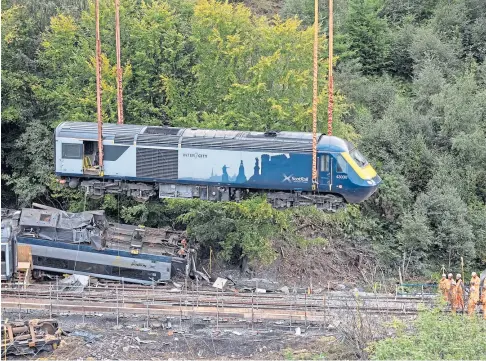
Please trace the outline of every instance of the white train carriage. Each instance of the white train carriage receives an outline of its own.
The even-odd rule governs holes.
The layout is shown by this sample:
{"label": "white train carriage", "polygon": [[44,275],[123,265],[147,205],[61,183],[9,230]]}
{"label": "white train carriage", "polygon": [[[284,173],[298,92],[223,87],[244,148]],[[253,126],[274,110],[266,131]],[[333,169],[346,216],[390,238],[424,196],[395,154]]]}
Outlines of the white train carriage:
{"label": "white train carriage", "polygon": [[7,281],[11,280],[14,274],[16,269],[15,264],[16,260],[15,251],[15,245],[13,239],[13,233],[11,225],[6,222],[2,222],[1,227],[1,281]]}
{"label": "white train carriage", "polygon": [[173,258],[169,256],[146,254],[133,254],[125,250],[107,249],[97,250],[89,245],[68,243],[35,238],[17,236],[17,243],[28,245],[32,248],[33,266],[34,270],[41,270],[50,272],[87,275],[98,278],[143,284],[154,284],[170,280]]}

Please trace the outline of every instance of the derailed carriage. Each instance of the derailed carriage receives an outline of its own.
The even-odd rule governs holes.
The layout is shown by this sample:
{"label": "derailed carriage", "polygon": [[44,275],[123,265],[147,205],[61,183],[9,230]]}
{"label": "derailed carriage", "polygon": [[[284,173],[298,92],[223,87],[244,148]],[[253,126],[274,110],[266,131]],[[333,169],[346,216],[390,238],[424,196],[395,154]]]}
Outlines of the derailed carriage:
{"label": "derailed carriage", "polygon": [[133,226],[110,223],[106,221],[103,211],[94,211],[78,213],[70,213],[51,208],[45,209],[24,209],[13,214],[9,217],[2,217],[2,245],[2,255],[10,255],[6,262],[2,262],[2,280],[11,280],[16,272],[16,255],[18,246],[27,247],[31,253],[34,279],[45,273],[55,273],[88,275],[97,278],[141,284],[153,284],[168,281],[178,273],[186,273],[187,256],[191,254],[188,249],[184,252],[181,234],[167,234],[171,231],[160,229],[146,229]]}
{"label": "derailed carriage", "polygon": [[101,196],[107,193],[123,193],[145,200],[157,194],[161,198],[198,198],[216,201],[237,201],[249,193],[264,193],[272,205],[279,208],[313,204],[322,209],[334,210],[346,203],[359,203],[370,197],[376,190],[381,180],[372,167],[352,144],[340,138],[317,134],[318,189],[313,189],[312,178],[312,133],[292,132],[262,132],[210,130],[151,126],[104,124],[103,129],[103,168],[98,163],[98,129],[96,123],[64,122],[55,129],[55,174],[72,187],[82,186],[90,196]]}

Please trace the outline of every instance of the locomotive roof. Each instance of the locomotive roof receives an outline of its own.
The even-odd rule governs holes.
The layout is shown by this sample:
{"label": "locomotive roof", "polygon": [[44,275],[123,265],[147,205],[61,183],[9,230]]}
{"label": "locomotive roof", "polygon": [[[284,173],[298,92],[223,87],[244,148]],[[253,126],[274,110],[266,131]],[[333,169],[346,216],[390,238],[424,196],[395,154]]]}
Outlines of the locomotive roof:
{"label": "locomotive roof", "polygon": [[[219,130],[154,126],[144,126],[128,124],[119,125],[106,122],[103,126],[103,140],[113,140],[114,144],[120,144],[129,145],[133,144],[151,146],[177,147],[180,141],[182,148],[223,148],[239,150],[259,150],[293,152],[312,152],[312,132],[292,132],[286,131],[265,133],[261,132],[230,130]],[[98,132],[97,122],[63,122],[56,129],[56,136],[87,140],[97,140]],[[348,151],[348,143],[338,137],[328,136],[318,133],[318,151],[332,151],[339,152]]]}

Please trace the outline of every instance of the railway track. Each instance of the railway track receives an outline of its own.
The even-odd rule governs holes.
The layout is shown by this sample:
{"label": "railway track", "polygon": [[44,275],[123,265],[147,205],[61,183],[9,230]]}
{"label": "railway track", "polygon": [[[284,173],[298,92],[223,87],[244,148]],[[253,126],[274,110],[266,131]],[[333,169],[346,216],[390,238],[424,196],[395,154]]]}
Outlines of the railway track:
{"label": "railway track", "polygon": [[434,304],[434,297],[391,297],[387,295],[360,295],[327,293],[318,295],[294,294],[281,294],[237,293],[229,291],[219,292],[204,289],[195,291],[181,290],[176,293],[166,289],[146,287],[86,287],[83,292],[58,291],[55,284],[38,284],[25,289],[3,287],[2,292],[2,309],[41,309],[59,312],[86,313],[92,312],[96,313],[170,315],[184,317],[198,316],[217,317],[230,317],[244,319],[274,320],[281,319],[321,322],[333,312],[360,310],[367,314],[374,315],[378,314],[411,315],[418,313],[421,306],[430,307]]}

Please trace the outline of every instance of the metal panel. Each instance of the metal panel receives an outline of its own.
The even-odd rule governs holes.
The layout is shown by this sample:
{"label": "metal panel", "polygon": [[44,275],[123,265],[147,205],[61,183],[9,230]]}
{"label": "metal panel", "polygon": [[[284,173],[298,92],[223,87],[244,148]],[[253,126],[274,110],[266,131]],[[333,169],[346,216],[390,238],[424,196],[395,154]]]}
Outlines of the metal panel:
{"label": "metal panel", "polygon": [[[107,157],[105,152],[105,158],[104,171],[106,176],[115,176],[136,177],[136,146],[125,147],[127,146],[110,146],[113,148],[124,148],[126,149],[121,156],[117,159],[112,161]],[[110,147],[108,144],[106,148]]]}
{"label": "metal panel", "polygon": [[114,137],[114,143],[117,144],[132,145],[134,144],[134,140],[135,134],[127,134],[119,133],[121,134],[116,134]]}
{"label": "metal panel", "polygon": [[158,134],[140,134],[137,139],[137,145],[155,146],[162,147],[170,147],[177,148],[179,141],[180,137],[178,136]]}
{"label": "metal panel", "polygon": [[150,134],[169,135],[174,135],[174,136],[178,135],[181,129],[182,128],[164,127],[152,126],[148,126],[144,132],[144,134]]}
{"label": "metal panel", "polygon": [[159,184],[159,198],[191,198],[199,196],[196,186],[189,185],[171,184]]}
{"label": "metal panel", "polygon": [[215,149],[239,150],[250,151],[279,152],[290,152],[307,153],[312,152],[312,143],[289,141],[273,141],[273,142],[262,139],[234,139],[212,138],[183,138],[182,143],[183,148]]}
{"label": "metal panel", "polygon": [[137,147],[136,158],[137,156],[136,175],[137,177],[159,179],[178,179],[178,150],[172,150]]}
{"label": "metal panel", "polygon": [[[57,129],[57,137],[63,137],[92,140],[97,140],[98,130],[96,122],[66,122],[59,125]],[[134,137],[135,135],[140,133],[146,126],[127,124],[122,125],[106,123],[103,126],[103,139],[114,139],[116,135],[121,136],[125,135]]]}

